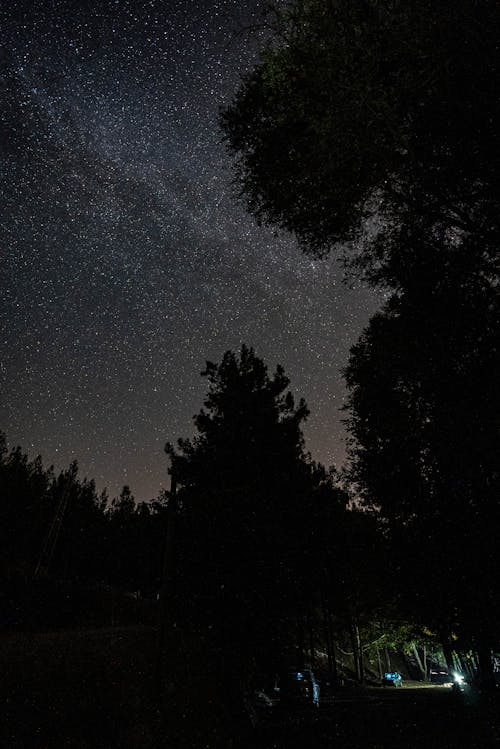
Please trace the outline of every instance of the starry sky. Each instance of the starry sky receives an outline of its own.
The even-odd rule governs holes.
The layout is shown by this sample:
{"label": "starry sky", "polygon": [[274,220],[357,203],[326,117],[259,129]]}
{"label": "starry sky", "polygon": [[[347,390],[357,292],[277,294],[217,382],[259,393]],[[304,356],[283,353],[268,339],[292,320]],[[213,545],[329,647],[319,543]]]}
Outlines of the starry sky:
{"label": "starry sky", "polygon": [[293,393],[306,399],[311,411],[306,430],[306,445],[315,459],[341,467],[346,453],[341,408],[345,392],[340,369],[345,366],[349,349],[382,299],[363,285],[345,286],[337,257],[316,261],[301,253],[292,237],[257,225],[235,198],[231,168],[218,125],[218,108],[230,102],[241,78],[257,61],[259,39],[246,28],[260,22],[263,0],[155,0],[147,1],[17,0],[0,8],[0,139],[2,176],[0,186],[0,425],[11,446],[17,444],[60,470],[77,458],[82,473],[115,496],[126,483],[140,501],[153,498],[167,485],[164,442],[193,434],[192,418],[201,406],[207,382],[199,376],[206,359],[218,361],[223,353],[246,342],[273,368],[279,361],[286,369]]}

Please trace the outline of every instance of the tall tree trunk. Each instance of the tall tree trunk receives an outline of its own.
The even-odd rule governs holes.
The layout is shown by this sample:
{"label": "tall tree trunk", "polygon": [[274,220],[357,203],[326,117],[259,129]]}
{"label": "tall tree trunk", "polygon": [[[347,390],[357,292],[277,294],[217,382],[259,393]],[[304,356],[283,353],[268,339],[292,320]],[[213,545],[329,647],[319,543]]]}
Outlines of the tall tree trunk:
{"label": "tall tree trunk", "polygon": [[333,673],[336,680],[338,679],[338,671],[337,662],[335,641],[333,636],[332,617],[330,609],[328,607],[327,616],[327,621],[330,646],[332,657]]}
{"label": "tall tree trunk", "polygon": [[364,656],[359,627],[356,621],[355,628],[358,649],[359,665],[359,669],[360,675],[359,679],[361,684],[363,684],[365,676],[364,669]]}
{"label": "tall tree trunk", "polygon": [[299,607],[297,614],[297,668],[304,668],[304,653],[305,649],[304,638],[304,626],[302,613]]}
{"label": "tall tree trunk", "polygon": [[[424,665],[423,665],[418,652],[418,649],[415,642],[412,642],[412,647],[413,653],[417,662],[417,664],[422,675],[424,682],[426,679],[426,673]],[[425,660],[425,656],[424,654],[424,658]]]}
{"label": "tall tree trunk", "polygon": [[351,639],[353,650],[355,672],[357,681],[362,684],[364,680],[364,670],[363,655],[359,627],[356,619],[352,617],[350,631],[351,629]]}
{"label": "tall tree trunk", "polygon": [[453,653],[453,654],[454,671],[458,672],[462,672],[462,668],[461,659],[458,653],[454,652]]}
{"label": "tall tree trunk", "polygon": [[462,674],[467,674],[468,672],[462,653],[457,653],[456,656],[457,657],[458,671]]}
{"label": "tall tree trunk", "polygon": [[488,691],[495,689],[495,681],[490,643],[485,640],[480,642],[478,650],[481,688]]}
{"label": "tall tree trunk", "polygon": [[452,672],[454,667],[453,660],[453,654],[452,652],[450,636],[447,634],[442,637],[442,645],[443,653],[446,663],[449,672]]}
{"label": "tall tree trunk", "polygon": [[308,618],[309,649],[311,666],[315,666],[315,652],[314,635],[314,631],[312,618],[310,615]]}
{"label": "tall tree trunk", "polygon": [[462,672],[466,673],[471,680],[473,678],[477,668],[473,654],[470,651],[467,655],[467,657],[461,656],[461,660]]}
{"label": "tall tree trunk", "polygon": [[323,617],[323,622],[328,661],[328,671],[333,674],[336,680],[338,677],[337,662],[336,658],[335,645],[333,634],[331,610],[327,592],[330,588],[330,577],[328,573],[328,565],[325,563],[322,576],[323,582],[320,586],[321,605]]}
{"label": "tall tree trunk", "polygon": [[380,680],[384,679],[383,678],[382,662],[381,661],[380,650],[378,645],[377,643],[376,648],[377,658],[379,673]]}
{"label": "tall tree trunk", "polygon": [[389,672],[391,672],[391,661],[388,647],[385,644],[385,648],[384,646],[386,660],[387,670]]}
{"label": "tall tree trunk", "polygon": [[359,664],[358,655],[357,644],[354,627],[354,623],[351,621],[349,630],[350,630],[351,647],[352,647],[354,666],[354,671],[356,680],[359,680]]}
{"label": "tall tree trunk", "polygon": [[328,669],[329,673],[333,673],[333,661],[332,644],[330,636],[330,631],[328,617],[328,610],[322,592],[322,599],[321,603],[323,622],[323,626],[326,649],[327,653]]}

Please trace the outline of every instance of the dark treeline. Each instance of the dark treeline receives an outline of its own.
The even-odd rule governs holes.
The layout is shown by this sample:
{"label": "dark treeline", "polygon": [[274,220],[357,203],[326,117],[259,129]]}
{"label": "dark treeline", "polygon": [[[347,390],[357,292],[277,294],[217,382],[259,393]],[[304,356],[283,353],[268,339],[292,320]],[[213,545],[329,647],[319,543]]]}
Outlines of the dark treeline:
{"label": "dark treeline", "polygon": [[409,551],[404,548],[393,549],[380,514],[357,510],[339,476],[315,463],[305,450],[302,427],[309,411],[303,401],[296,403],[288,388],[289,382],[281,366],[271,375],[253,349],[243,346],[240,353],[227,352],[219,364],[208,363],[203,374],[209,384],[204,406],[195,419],[196,437],[166,446],[174,490],[168,495],[168,537],[162,611],[162,666],[165,707],[173,746],[226,746],[249,719],[244,700],[256,688],[272,689],[274,676],[284,668],[318,665],[336,684],[347,677],[361,683],[367,678],[380,680],[383,671],[391,666],[389,650],[411,652],[422,670],[414,675],[426,679],[428,671],[424,654],[439,651],[438,631],[430,629],[404,594],[406,582],[395,572]]}
{"label": "dark treeline", "polygon": [[[57,475],[38,458],[30,461],[19,447],[7,452],[3,439],[0,464],[2,555],[2,626],[9,630],[160,621],[158,684],[168,724],[166,730],[175,746],[225,746],[233,735],[246,735],[249,723],[248,696],[256,689],[272,690],[275,676],[284,668],[314,665],[334,683],[376,681],[406,653],[413,658],[412,676],[426,680],[431,663],[454,650],[474,659],[474,636],[465,637],[461,621],[450,619],[445,586],[453,567],[442,563],[443,545],[422,546],[425,557],[414,555],[421,537],[397,536],[382,512],[356,508],[361,498],[348,493],[348,480],[314,462],[305,450],[302,428],[309,412],[304,401],[295,401],[281,366],[271,375],[253,349],[243,346],[238,354],[228,351],[217,365],[209,361],[203,374],[208,385],[204,406],[195,418],[195,438],[166,445],[173,487],[155,502],[137,504],[127,486],[111,503],[105,493],[98,494],[93,482],[79,478],[76,463]],[[425,575],[425,564],[434,572],[425,578],[430,594],[424,599],[415,579]],[[146,609],[138,604],[149,597],[152,605]],[[133,606],[123,603],[133,593]],[[155,600],[161,589],[161,607]]]}
{"label": "dark treeline", "polygon": [[[227,352],[219,364],[208,363],[203,374],[209,386],[204,406],[195,419],[196,437],[166,445],[173,488],[154,502],[137,504],[127,486],[115,500],[97,492],[93,482],[79,477],[76,463],[57,475],[38,458],[30,461],[19,447],[8,451],[3,437],[0,465],[2,556],[2,626],[8,629],[118,624],[132,620],[118,594],[153,599],[162,591],[162,668],[164,689],[172,690],[183,716],[191,707],[199,718],[200,704],[212,705],[207,723],[197,720],[200,730],[221,733],[223,724],[231,727],[245,695],[258,686],[271,688],[274,675],[283,667],[319,662],[336,679],[378,678],[390,662],[386,649],[411,650],[425,642],[430,650],[439,648],[434,632],[425,633],[417,620],[411,625],[396,605],[389,556],[377,514],[352,509],[350,496],[336,473],[314,462],[305,450],[302,428],[309,411],[303,401],[296,403],[288,388],[289,382],[281,366],[270,376],[265,363],[244,345],[239,354]],[[214,691],[222,713],[214,724],[214,708],[207,696]],[[146,614],[134,609],[135,622]]]}
{"label": "dark treeline", "polygon": [[77,462],[57,475],[52,467],[44,468],[41,457],[30,460],[20,447],[7,450],[5,437],[2,433],[0,453],[0,523],[2,600],[2,626],[9,628],[34,628],[86,623],[91,620],[98,624],[116,622],[117,610],[110,614],[109,607],[99,612],[96,602],[98,589],[102,596],[123,593],[155,598],[160,586],[161,563],[165,534],[165,502],[163,497],[149,503],[137,503],[126,485],[119,497],[109,500],[106,492],[99,494],[93,481],[79,477]]}
{"label": "dark treeline", "polygon": [[[382,593],[387,579],[375,516],[349,509],[350,499],[337,474],[314,462],[305,450],[302,427],[309,410],[302,400],[297,405],[288,389],[289,380],[280,366],[272,376],[254,351],[244,346],[239,355],[227,351],[220,364],[207,363],[208,394],[204,407],[195,418],[196,438],[165,446],[176,491],[166,491],[155,501],[137,503],[127,485],[112,501],[105,491],[98,493],[94,481],[79,477],[77,461],[57,474],[38,457],[31,461],[19,446],[8,450],[2,433],[0,455],[2,622],[3,629],[33,629],[75,625],[120,623],[119,607],[102,605],[98,593],[155,600],[163,588],[166,629],[179,628],[190,647],[176,641],[171,649],[185,657],[188,649],[198,663],[213,656],[231,660],[230,672],[245,685],[267,682],[283,662],[304,664],[322,650],[329,670],[362,679],[360,633],[365,644],[372,639],[373,620],[385,618],[389,597]],[[338,664],[337,644],[354,657]]]}

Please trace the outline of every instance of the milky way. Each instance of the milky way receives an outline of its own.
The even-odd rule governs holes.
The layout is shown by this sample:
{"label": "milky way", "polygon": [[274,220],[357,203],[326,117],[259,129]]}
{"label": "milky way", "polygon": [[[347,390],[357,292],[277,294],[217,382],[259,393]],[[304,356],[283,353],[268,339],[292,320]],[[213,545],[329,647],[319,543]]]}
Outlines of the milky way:
{"label": "milky way", "polygon": [[231,100],[240,79],[255,64],[258,40],[244,29],[259,22],[262,2],[228,0],[131,3],[53,2],[19,3],[0,11],[3,37],[0,70],[2,174],[1,193],[0,426],[10,441],[61,469],[76,457],[83,473],[115,495],[126,482],[139,499],[153,498],[166,483],[165,441],[192,434],[192,417],[201,406],[206,383],[199,375],[206,359],[217,361],[225,350],[249,343],[272,369],[280,361],[291,379],[291,390],[308,401],[311,413],[306,430],[307,448],[321,462],[342,464],[345,450],[341,408],[344,392],[340,368],[346,364],[348,350],[381,300],[364,287],[346,288],[337,259],[315,261],[301,253],[292,237],[257,227],[236,200],[231,183],[231,166],[217,122],[219,108]]}

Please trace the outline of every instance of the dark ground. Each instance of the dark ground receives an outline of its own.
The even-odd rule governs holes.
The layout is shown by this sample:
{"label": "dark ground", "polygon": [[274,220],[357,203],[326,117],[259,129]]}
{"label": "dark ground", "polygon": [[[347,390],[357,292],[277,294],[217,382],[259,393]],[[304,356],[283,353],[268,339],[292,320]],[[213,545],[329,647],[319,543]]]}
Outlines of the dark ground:
{"label": "dark ground", "polygon": [[324,705],[311,716],[304,716],[302,721],[283,718],[280,725],[269,724],[266,740],[261,742],[263,746],[275,749],[290,749],[297,747],[320,749],[385,749],[391,747],[402,749],[491,749],[500,747],[500,700],[496,698],[482,698],[476,694],[464,698],[456,696],[451,689],[443,687],[369,689],[362,694],[337,695],[329,705]]}
{"label": "dark ground", "polygon": [[156,736],[158,719],[155,696],[155,670],[157,639],[156,628],[136,626],[130,627],[48,633],[5,634],[0,636],[0,694],[2,705],[0,724],[0,749],[110,749],[121,748],[148,749],[157,745]]}
{"label": "dark ground", "polygon": [[[0,635],[0,694],[2,705],[0,720],[0,748],[5,749],[149,749],[166,744],[160,739],[156,694],[157,635],[154,627],[134,627],[38,634]],[[397,747],[401,749],[500,749],[500,699],[471,694],[464,700],[456,697],[449,688],[370,689],[362,693],[338,691],[329,702],[316,710],[299,715],[273,713],[273,717],[262,723],[250,744],[254,749],[377,749]],[[232,749],[240,749],[238,741]]]}

